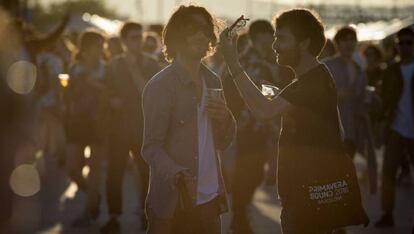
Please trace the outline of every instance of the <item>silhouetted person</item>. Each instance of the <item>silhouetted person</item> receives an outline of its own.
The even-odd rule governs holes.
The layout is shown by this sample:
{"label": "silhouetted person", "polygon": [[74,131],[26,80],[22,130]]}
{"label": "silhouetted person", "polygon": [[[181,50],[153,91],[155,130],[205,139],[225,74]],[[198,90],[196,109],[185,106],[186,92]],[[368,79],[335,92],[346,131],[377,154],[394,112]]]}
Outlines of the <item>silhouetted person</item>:
{"label": "silhouetted person", "polygon": [[8,74],[11,65],[19,61],[26,61],[36,65],[36,57],[39,52],[59,38],[67,23],[70,17],[66,17],[58,28],[46,37],[38,38],[28,38],[24,30],[23,22],[17,19],[13,19],[6,23],[1,33],[5,33],[0,36],[4,39],[0,47],[0,111],[1,115],[0,120],[0,163],[1,167],[0,174],[0,198],[1,202],[0,219],[0,228],[7,224],[12,215],[13,201],[13,195],[10,186],[10,178],[14,165],[14,157],[17,149],[27,142],[33,142],[33,136],[30,128],[36,113],[35,109],[37,92],[31,90],[27,93],[18,93],[11,85]]}
{"label": "silhouetted person", "polygon": [[[324,28],[320,20],[312,13],[305,9],[295,9],[284,12],[275,19],[276,30],[273,48],[277,55],[278,64],[291,67],[297,77],[274,98],[270,99],[262,94],[238,61],[237,49],[235,44],[236,39],[228,35],[229,29],[224,30],[220,36],[220,49],[225,59],[232,76],[245,102],[258,120],[271,120],[282,114],[282,130],[279,142],[278,169],[278,190],[282,206],[281,223],[283,234],[298,233],[328,233],[332,230],[341,226],[360,224],[367,224],[368,220],[362,206],[355,172],[353,170],[353,197],[352,204],[343,204],[339,202],[334,209],[340,213],[333,215],[318,213],[322,208],[322,202],[326,201],[324,197],[313,197],[311,184],[322,183],[313,181],[320,175],[320,181],[332,174],[338,169],[329,164],[323,164],[328,158],[340,162],[345,162],[354,170],[352,163],[343,150],[343,143],[341,137],[340,121],[338,116],[335,84],[326,66],[320,63],[317,58],[325,43]],[[323,211],[333,213],[332,209]],[[324,209],[329,209],[327,204]],[[285,122],[287,116],[289,121]]]}
{"label": "silhouetted person", "polygon": [[362,107],[365,91],[365,87],[367,83],[365,74],[361,67],[353,60],[353,55],[355,51],[357,43],[357,37],[355,29],[347,26],[338,30],[334,38],[335,43],[339,53],[336,56],[328,58],[324,61],[332,75],[335,81],[338,97],[338,106],[342,124],[344,128],[345,140],[345,145],[349,156],[353,158],[358,146],[360,138],[358,130],[363,105]]}
{"label": "silhouetted person", "polygon": [[[70,178],[78,185],[78,188],[87,194],[87,199],[85,207],[80,216],[74,220],[73,226],[86,226],[90,225],[92,221],[97,219],[99,215],[100,196],[101,164],[104,155],[105,149],[104,119],[104,107],[106,104],[102,98],[106,90],[105,83],[105,76],[106,66],[103,60],[105,37],[96,31],[85,31],[80,35],[79,44],[79,51],[76,56],[76,60],[69,70],[70,79],[66,95],[67,110],[65,114],[67,143],[67,155],[66,164]],[[91,154],[87,165],[84,153],[85,146],[90,146],[91,150]],[[83,175],[83,166],[88,165],[90,169],[87,179]]]}
{"label": "silhouetted person", "polygon": [[0,232],[4,231],[6,234],[10,219],[12,217],[13,203],[13,193],[10,186],[10,177],[14,167],[14,156],[22,140],[23,135],[20,128],[22,117],[24,114],[24,97],[13,91],[9,86],[7,80],[7,69],[0,69],[0,112],[2,113],[0,116],[0,161],[0,200],[2,204],[2,208],[0,210]]}
{"label": "silhouetted person", "polygon": [[113,59],[117,56],[122,54],[123,52],[124,54],[124,50],[123,48],[121,39],[118,37],[112,37],[108,39],[108,49],[107,47],[108,58],[109,60]]}
{"label": "silhouetted person", "polygon": [[215,45],[217,40],[215,33],[216,21],[204,7],[191,6],[181,6],[173,13],[164,30],[163,39],[165,46],[165,56],[173,63],[152,78],[145,89],[143,99],[143,106],[145,119],[144,142],[142,150],[143,156],[150,167],[150,182],[147,200],[147,212],[149,227],[147,233],[152,234],[221,234],[220,214],[227,210],[226,195],[219,163],[219,150],[223,150],[232,142],[235,131],[235,124],[234,119],[225,102],[221,87],[221,83],[214,73],[204,66],[201,61]]}
{"label": "silhouetted person", "polygon": [[376,224],[377,227],[388,227],[394,225],[393,213],[395,201],[395,182],[398,168],[400,167],[402,161],[407,153],[414,162],[414,63],[414,32],[409,28],[404,28],[397,33],[397,38],[400,61],[390,64],[386,70],[384,75],[382,97],[383,101],[384,113],[387,123],[387,135],[382,172],[382,195],[381,200],[383,215]]}
{"label": "silhouetted person", "polygon": [[382,105],[381,101],[382,89],[384,74],[387,65],[385,63],[383,58],[383,54],[381,50],[377,45],[370,44],[364,49],[363,54],[367,63],[366,74],[368,82],[370,86],[375,88],[374,92],[371,93],[370,104],[369,103],[370,118],[372,125],[374,140],[376,147],[381,147],[384,143],[384,124],[382,112]]}
{"label": "silhouetted person", "polygon": [[143,118],[141,106],[141,98],[144,87],[149,79],[161,69],[156,60],[142,52],[143,29],[141,24],[133,22],[126,22],[120,32],[120,37],[126,49],[125,53],[121,54],[110,61],[108,65],[108,77],[107,82],[110,94],[111,116],[110,121],[108,170],[106,182],[106,187],[107,201],[110,217],[106,224],[101,228],[101,233],[110,233],[120,231],[119,217],[122,213],[123,209],[123,180],[130,152],[132,153],[138,170],[140,181],[139,195],[141,211],[140,213],[142,228],[145,229],[146,223],[143,209],[146,195],[148,180],[148,166],[141,157],[140,150],[142,142],[143,122]]}

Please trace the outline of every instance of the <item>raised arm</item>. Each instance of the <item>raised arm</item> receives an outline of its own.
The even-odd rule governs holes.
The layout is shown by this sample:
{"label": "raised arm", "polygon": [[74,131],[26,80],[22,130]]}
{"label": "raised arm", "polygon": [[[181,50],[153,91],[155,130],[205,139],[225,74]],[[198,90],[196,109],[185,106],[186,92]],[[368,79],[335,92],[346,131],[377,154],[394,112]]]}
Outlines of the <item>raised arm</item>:
{"label": "raised arm", "polygon": [[[226,108],[226,109],[228,113],[228,117],[223,119],[222,121],[215,121],[213,122],[215,127],[214,129],[215,139],[217,139],[216,145],[217,149],[223,151],[227,149],[230,146],[234,139],[236,135],[236,122],[232,112],[231,112],[229,108]],[[227,103],[224,95],[224,100],[223,100],[227,107]],[[220,87],[223,88],[223,87],[220,81]]]}
{"label": "raised arm", "polygon": [[243,69],[238,60],[237,47],[236,43],[237,37],[229,38],[227,35],[227,30],[224,30],[220,35],[220,45],[219,50],[222,54],[227,64],[228,68],[240,94],[248,107],[258,120],[268,120],[274,118],[279,115],[288,110],[292,105],[287,101],[281,97],[277,96],[271,100],[267,99],[256,86]]}
{"label": "raised arm", "polygon": [[26,45],[30,51],[38,52],[50,45],[56,43],[56,42],[62,34],[64,31],[70,19],[70,15],[68,14],[66,15],[65,15],[60,24],[54,31],[45,37],[41,38],[32,39],[27,41]]}

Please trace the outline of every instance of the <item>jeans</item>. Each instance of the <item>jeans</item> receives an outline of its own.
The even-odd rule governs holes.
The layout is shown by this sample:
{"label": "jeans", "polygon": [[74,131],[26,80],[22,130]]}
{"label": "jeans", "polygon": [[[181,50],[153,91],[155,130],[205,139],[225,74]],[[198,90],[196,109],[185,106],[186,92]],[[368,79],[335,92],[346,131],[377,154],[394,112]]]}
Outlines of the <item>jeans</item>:
{"label": "jeans", "polygon": [[232,200],[233,218],[231,226],[235,234],[249,234],[253,233],[250,224],[248,216],[248,209],[249,205],[252,201],[255,190],[263,182],[264,166],[266,162],[266,148],[262,149],[258,148],[254,151],[238,150],[235,161],[235,172],[233,176],[232,185],[231,183],[233,202]]}
{"label": "jeans", "polygon": [[124,173],[126,169],[130,150],[134,157],[134,161],[136,164],[139,175],[139,191],[140,207],[144,209],[145,200],[148,187],[149,174],[149,170],[148,166],[142,158],[140,152],[140,142],[138,136],[130,136],[136,134],[128,134],[122,131],[116,131],[110,138],[109,143],[108,170],[106,182],[106,190],[108,207],[110,215],[121,215],[123,203],[122,195],[123,181]]}
{"label": "jeans", "polygon": [[392,213],[394,208],[395,196],[395,184],[396,180],[397,172],[406,154],[410,155],[412,160],[410,161],[414,162],[414,139],[409,139],[404,137],[400,135],[396,132],[392,131],[388,139],[386,146],[384,155],[384,159],[382,171],[382,195],[381,199],[382,207],[384,213]]}

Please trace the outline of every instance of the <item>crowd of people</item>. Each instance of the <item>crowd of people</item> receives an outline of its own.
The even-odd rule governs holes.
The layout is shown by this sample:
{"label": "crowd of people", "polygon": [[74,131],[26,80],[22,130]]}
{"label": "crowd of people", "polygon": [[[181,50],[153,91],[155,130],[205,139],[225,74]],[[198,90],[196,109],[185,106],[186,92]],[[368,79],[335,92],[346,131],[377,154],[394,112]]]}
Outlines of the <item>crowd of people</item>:
{"label": "crowd of people", "polygon": [[[315,13],[305,9],[296,9],[284,12],[272,21],[255,19],[245,28],[226,28],[202,6],[179,6],[170,18],[161,35],[136,22],[125,22],[117,36],[108,36],[96,29],[85,29],[77,37],[65,35],[64,30],[71,16],[65,16],[60,25],[51,33],[42,37],[20,20],[10,19],[1,32],[0,64],[1,140],[0,196],[5,205],[0,213],[0,226],[10,218],[13,204],[8,179],[16,163],[26,163],[36,159],[35,154],[39,151],[65,169],[68,176],[87,197],[83,210],[71,224],[75,227],[87,227],[100,217],[102,203],[107,203],[109,219],[101,226],[100,233],[119,233],[121,229],[120,217],[123,212],[123,179],[131,157],[137,172],[137,187],[142,229],[148,233],[221,233],[220,214],[232,210],[231,230],[236,234],[253,234],[249,218],[249,207],[256,189],[263,183],[268,186],[277,185],[283,209],[281,217],[283,233],[344,233],[342,228],[349,225],[367,225],[369,221],[361,204],[360,192],[352,160],[357,153],[367,160],[366,177],[372,194],[380,192],[383,215],[375,224],[379,228],[393,226],[396,185],[411,185],[410,163],[414,162],[414,34],[413,28],[402,28],[388,43],[374,42],[359,43],[356,29],[350,26],[342,26],[331,41],[325,39],[323,23]],[[385,146],[382,168],[378,168],[377,151]],[[90,170],[86,178],[82,170],[87,164]],[[85,158],[84,147],[89,147],[91,154]],[[29,76],[32,66],[36,67],[34,76]],[[100,184],[105,179],[104,190]]]}

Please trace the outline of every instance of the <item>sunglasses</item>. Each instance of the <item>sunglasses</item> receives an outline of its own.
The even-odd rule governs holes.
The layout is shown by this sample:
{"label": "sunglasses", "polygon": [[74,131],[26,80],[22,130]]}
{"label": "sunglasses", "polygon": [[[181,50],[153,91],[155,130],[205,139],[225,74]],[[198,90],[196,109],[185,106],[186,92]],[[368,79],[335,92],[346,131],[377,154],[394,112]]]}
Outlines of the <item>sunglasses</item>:
{"label": "sunglasses", "polygon": [[185,27],[184,31],[185,31],[187,35],[194,35],[198,33],[199,32],[203,33],[205,37],[212,38],[214,35],[214,30],[213,30],[207,25],[195,24],[191,24],[186,27]]}

